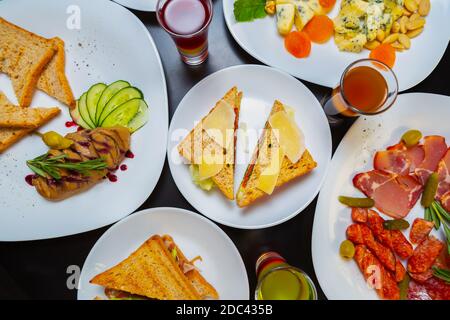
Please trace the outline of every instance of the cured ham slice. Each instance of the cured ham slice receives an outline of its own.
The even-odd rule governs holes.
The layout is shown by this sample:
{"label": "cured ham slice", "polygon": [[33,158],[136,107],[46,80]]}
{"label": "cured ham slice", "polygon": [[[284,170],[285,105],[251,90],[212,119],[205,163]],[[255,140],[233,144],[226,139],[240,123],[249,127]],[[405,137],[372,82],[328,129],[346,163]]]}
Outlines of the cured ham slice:
{"label": "cured ham slice", "polygon": [[424,145],[418,145],[408,148],[402,143],[399,143],[395,145],[387,148],[388,151],[401,151],[404,155],[405,153],[406,157],[409,161],[410,169],[409,167],[409,172],[414,172],[415,168],[419,166],[423,161],[425,157],[425,152],[423,146]]}
{"label": "cured ham slice", "polygon": [[374,161],[374,169],[384,171],[386,172],[405,175],[409,174],[411,165],[411,161],[408,157],[406,152],[403,150],[398,150],[397,149],[393,150],[379,151],[375,154]]}
{"label": "cured ham slice", "polygon": [[366,246],[381,262],[385,267],[391,271],[395,272],[396,268],[396,260],[394,255],[391,250],[375,240],[371,230],[366,225],[358,224],[351,224],[347,229],[347,238],[351,241],[356,244],[361,244]]}
{"label": "cured ham slice", "polygon": [[406,259],[410,257],[413,253],[413,247],[406,238],[401,231],[397,230],[385,230],[383,224],[384,220],[377,212],[373,210],[369,210],[367,217],[367,225],[372,231],[376,239],[384,245],[392,250],[402,259]]}
{"label": "cured ham slice", "polygon": [[439,181],[438,188],[436,194],[436,199],[439,200],[450,191],[450,148],[449,148],[442,159],[439,161],[437,172],[439,177]]}
{"label": "cured ham slice", "polygon": [[444,245],[441,241],[432,236],[430,236],[418,245],[415,250],[413,254],[408,261],[407,269],[411,274],[418,273],[423,273],[429,270],[441,252]]}
{"label": "cured ham slice", "polygon": [[391,274],[387,271],[381,263],[370,251],[366,246],[362,245],[357,245],[355,249],[355,253],[354,258],[359,268],[363,274],[366,280],[375,280],[374,286],[378,294],[381,299],[398,300],[400,297],[400,290],[395,280]]}
{"label": "cured ham slice", "polygon": [[359,223],[366,223],[367,221],[368,209],[362,208],[352,208],[351,217],[352,217],[352,221]]}
{"label": "cured ham slice", "polygon": [[411,242],[414,244],[417,244],[421,242],[428,237],[429,233],[430,233],[434,226],[434,223],[420,218],[416,218],[413,223],[411,228],[409,237]]}
{"label": "cured ham slice", "polygon": [[375,207],[384,213],[394,218],[402,218],[406,216],[414,206],[421,194],[423,187],[417,180],[410,176],[405,176],[393,174],[378,170],[373,170],[368,172],[357,174],[353,179],[354,186],[364,193],[367,196],[371,198],[375,201]]}
{"label": "cured ham slice", "polygon": [[447,151],[447,145],[444,137],[438,136],[428,136],[424,138],[424,142],[423,146],[425,154],[424,160],[422,162],[415,170],[415,173],[422,185],[425,185],[431,173],[437,170],[439,162],[444,156]]}
{"label": "cured ham slice", "polygon": [[446,211],[450,212],[450,191],[445,194],[445,195],[441,197],[440,202],[441,200],[442,205]]}

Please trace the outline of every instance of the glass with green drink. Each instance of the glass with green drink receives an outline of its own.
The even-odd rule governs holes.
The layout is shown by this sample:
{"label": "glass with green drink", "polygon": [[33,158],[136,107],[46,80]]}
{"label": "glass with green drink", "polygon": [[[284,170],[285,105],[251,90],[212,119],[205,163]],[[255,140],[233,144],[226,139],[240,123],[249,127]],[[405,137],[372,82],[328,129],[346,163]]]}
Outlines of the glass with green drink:
{"label": "glass with green drink", "polygon": [[268,252],[261,255],[258,259],[256,265],[256,270],[258,282],[255,294],[255,300],[317,300],[317,292],[313,282],[306,273],[296,267],[290,266],[282,256],[275,252]]}

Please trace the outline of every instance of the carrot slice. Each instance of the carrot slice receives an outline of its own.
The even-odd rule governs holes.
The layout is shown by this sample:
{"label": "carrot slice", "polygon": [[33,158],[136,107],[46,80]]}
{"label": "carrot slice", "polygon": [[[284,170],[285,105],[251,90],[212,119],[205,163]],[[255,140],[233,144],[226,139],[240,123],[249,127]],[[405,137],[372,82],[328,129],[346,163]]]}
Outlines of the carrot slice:
{"label": "carrot slice", "polygon": [[336,0],[319,0],[319,4],[324,8],[326,9],[330,9],[333,8],[336,2]]}
{"label": "carrot slice", "polygon": [[333,34],[334,30],[334,24],[332,20],[328,16],[324,15],[315,15],[311,20],[305,27],[304,30],[308,35],[311,41],[317,43],[325,43],[330,39]]}
{"label": "carrot slice", "polygon": [[389,66],[391,69],[394,66],[396,58],[396,52],[394,48],[389,44],[385,43],[387,44],[382,44],[377,47],[370,52],[369,58],[377,60],[382,62]]}
{"label": "carrot slice", "polygon": [[297,58],[304,58],[309,56],[311,49],[311,42],[308,36],[305,32],[293,31],[288,34],[285,38],[285,47],[287,51]]}

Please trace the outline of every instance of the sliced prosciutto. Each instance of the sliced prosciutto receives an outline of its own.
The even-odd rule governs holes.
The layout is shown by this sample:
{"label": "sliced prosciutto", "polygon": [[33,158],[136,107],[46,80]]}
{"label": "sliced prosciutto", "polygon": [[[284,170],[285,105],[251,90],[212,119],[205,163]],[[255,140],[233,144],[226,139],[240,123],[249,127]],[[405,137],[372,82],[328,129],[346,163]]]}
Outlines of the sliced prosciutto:
{"label": "sliced prosciutto", "polygon": [[393,174],[378,170],[373,170],[368,172],[357,174],[353,179],[354,186],[364,193],[367,196],[371,198],[375,201],[375,207],[384,213],[394,218],[402,218],[406,216],[414,206],[421,194],[423,187],[414,177]]}
{"label": "sliced prosciutto", "polygon": [[446,211],[450,212],[450,191],[445,194],[445,195],[441,197],[440,202],[441,200],[442,205]]}
{"label": "sliced prosciutto", "polygon": [[398,150],[394,149],[394,150],[379,151],[375,154],[374,161],[374,169],[384,171],[386,172],[405,175],[409,174],[411,165],[411,161],[408,157],[406,152],[403,150]]}
{"label": "sliced prosciutto", "polygon": [[414,171],[416,175],[420,182],[421,182],[424,186],[432,172],[436,171],[439,163],[444,156],[447,151],[447,145],[444,137],[438,136],[428,136],[424,138],[424,142],[423,146],[425,154],[424,159],[421,164],[417,166]]}
{"label": "sliced prosciutto", "polygon": [[450,147],[440,161],[438,165],[437,174],[438,172],[439,181],[438,188],[436,194],[436,199],[441,201],[446,210],[449,211],[448,204],[445,207],[444,203],[448,201],[446,198],[450,197]]}
{"label": "sliced prosciutto", "polygon": [[410,165],[409,172],[414,172],[415,168],[419,166],[423,161],[425,157],[425,153],[423,145],[418,145],[408,148],[401,142],[393,146],[387,148],[388,151],[400,151],[405,154],[408,160]]}

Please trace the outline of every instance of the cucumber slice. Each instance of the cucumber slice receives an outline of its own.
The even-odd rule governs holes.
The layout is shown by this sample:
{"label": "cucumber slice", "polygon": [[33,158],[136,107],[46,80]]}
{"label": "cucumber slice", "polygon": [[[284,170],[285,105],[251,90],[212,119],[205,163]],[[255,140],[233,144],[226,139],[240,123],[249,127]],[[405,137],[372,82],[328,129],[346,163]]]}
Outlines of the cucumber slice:
{"label": "cucumber slice", "polygon": [[99,101],[100,97],[107,86],[103,83],[99,83],[92,85],[87,92],[86,101],[88,113],[92,123],[96,125],[97,125],[96,118],[95,119],[96,114],[96,110],[98,101]]}
{"label": "cucumber slice", "polygon": [[128,123],[127,127],[130,129],[131,133],[133,133],[139,129],[146,124],[149,118],[149,110],[148,106],[144,100],[141,100],[140,103],[138,111],[132,120]]}
{"label": "cucumber slice", "polygon": [[118,81],[111,83],[103,92],[97,104],[97,108],[95,118],[95,122],[99,124],[100,116],[105,106],[114,95],[123,88],[130,87],[130,83],[126,82],[128,81],[119,80]]}
{"label": "cucumber slice", "polygon": [[100,116],[98,123],[102,125],[105,120],[109,115],[115,109],[124,103],[132,99],[137,98],[143,98],[142,92],[138,89],[134,87],[129,87],[122,89],[115,94],[109,101],[105,106]]}
{"label": "cucumber slice", "polygon": [[90,127],[82,118],[79,112],[79,103],[77,100],[76,105],[76,107],[71,109],[70,112],[70,114],[74,122],[78,124],[80,126],[86,129],[89,129]]}
{"label": "cucumber slice", "polygon": [[113,110],[102,123],[102,127],[111,127],[119,125],[122,126],[127,127],[129,122],[133,119],[138,112],[142,100],[140,98],[136,98],[127,101]]}
{"label": "cucumber slice", "polygon": [[87,93],[83,93],[83,95],[79,98],[78,109],[79,107],[79,112],[83,121],[91,128],[95,128],[96,127],[92,121],[91,121],[87,107],[86,101]]}

